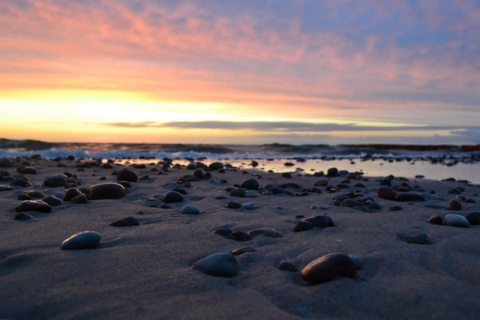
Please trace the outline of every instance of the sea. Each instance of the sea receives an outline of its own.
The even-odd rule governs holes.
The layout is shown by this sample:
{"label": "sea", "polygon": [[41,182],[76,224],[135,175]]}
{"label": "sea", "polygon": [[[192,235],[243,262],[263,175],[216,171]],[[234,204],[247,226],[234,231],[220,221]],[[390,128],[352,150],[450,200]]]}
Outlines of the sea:
{"label": "sea", "polygon": [[200,161],[206,164],[218,161],[229,164],[240,169],[253,169],[277,172],[288,172],[302,174],[326,173],[329,168],[352,172],[362,172],[365,176],[376,177],[394,176],[415,179],[454,180],[480,185],[480,145],[403,145],[381,144],[349,145],[295,145],[278,143],[258,145],[168,144],[124,143],[56,143],[34,140],[22,140],[0,139],[0,158],[10,158],[39,156],[52,159],[71,157],[78,159],[92,159],[113,160],[125,163],[150,163],[166,159],[176,160],[180,165],[195,161]]}

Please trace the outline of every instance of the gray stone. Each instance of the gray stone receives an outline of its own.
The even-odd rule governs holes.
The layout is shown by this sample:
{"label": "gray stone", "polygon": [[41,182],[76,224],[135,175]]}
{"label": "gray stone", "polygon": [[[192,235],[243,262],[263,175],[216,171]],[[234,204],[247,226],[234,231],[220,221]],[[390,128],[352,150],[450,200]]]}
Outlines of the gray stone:
{"label": "gray stone", "polygon": [[376,192],[379,197],[383,199],[390,200],[395,200],[396,194],[397,194],[395,190],[392,188],[388,186],[379,186],[378,188],[377,186]]}
{"label": "gray stone", "polygon": [[247,210],[253,210],[254,208],[254,204],[251,202],[247,202],[243,204],[242,203],[242,208],[243,208]]}
{"label": "gray stone", "polygon": [[117,181],[121,181],[136,182],[138,181],[138,177],[136,173],[129,169],[125,168],[118,172],[117,177]]}
{"label": "gray stone", "polygon": [[76,204],[86,204],[88,203],[88,199],[86,195],[84,194],[80,194],[80,195],[73,197],[70,202]]}
{"label": "gray stone", "polygon": [[180,211],[181,213],[186,214],[196,215],[200,214],[200,211],[198,207],[194,205],[188,204],[184,206],[183,206]]}
{"label": "gray stone", "polygon": [[57,176],[47,177],[44,181],[44,185],[48,187],[63,187],[66,185],[67,181],[67,177],[64,175],[55,175]]}
{"label": "gray stone", "polygon": [[444,218],[444,224],[448,226],[459,227],[466,228],[470,227],[470,224],[468,220],[464,216],[456,214],[447,214]]}
{"label": "gray stone", "polygon": [[238,274],[239,270],[237,259],[232,254],[225,252],[221,252],[219,253],[213,254],[194,263],[191,268],[193,270],[197,270],[208,275],[219,277],[232,277]]}
{"label": "gray stone", "polygon": [[468,220],[471,225],[480,225],[480,212],[470,212],[465,216],[467,220]]}
{"label": "gray stone", "polygon": [[251,179],[247,179],[242,182],[241,187],[242,188],[249,190],[258,190],[259,188],[259,184],[257,180],[252,178]]}
{"label": "gray stone", "polygon": [[313,224],[307,221],[301,221],[295,224],[293,231],[296,232],[301,232],[309,230],[314,228]]}
{"label": "gray stone", "polygon": [[63,250],[69,250],[90,249],[95,248],[99,243],[101,239],[101,235],[99,233],[92,231],[86,231],[75,234],[63,241],[60,247]]}
{"label": "gray stone", "polygon": [[183,195],[180,193],[176,191],[168,191],[164,196],[164,202],[169,203],[175,203],[182,202],[184,199]]}
{"label": "gray stone", "polygon": [[62,201],[56,197],[54,196],[48,196],[41,200],[53,207],[54,206],[58,206],[62,204]]}
{"label": "gray stone", "polygon": [[243,197],[241,198],[245,197],[246,193],[246,190],[242,188],[236,188],[232,190],[229,195],[233,197]]}
{"label": "gray stone", "polygon": [[448,210],[454,211],[458,211],[462,209],[462,205],[459,201],[455,200],[450,200],[448,204]]}

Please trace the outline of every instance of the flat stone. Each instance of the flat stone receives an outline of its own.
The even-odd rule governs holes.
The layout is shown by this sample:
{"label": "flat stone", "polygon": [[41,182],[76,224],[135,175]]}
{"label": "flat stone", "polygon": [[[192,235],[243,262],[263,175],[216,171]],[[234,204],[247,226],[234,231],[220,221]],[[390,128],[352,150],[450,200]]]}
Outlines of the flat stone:
{"label": "flat stone", "polygon": [[252,247],[246,246],[248,247],[242,247],[231,250],[230,253],[235,256],[241,255],[248,252],[256,252],[257,250]]}
{"label": "flat stone", "polygon": [[164,202],[167,203],[178,203],[183,201],[184,199],[183,195],[180,193],[176,191],[170,191],[164,194]]}
{"label": "flat stone", "polygon": [[248,234],[249,236],[254,237],[261,235],[265,236],[266,237],[276,238],[279,237],[279,234],[277,230],[270,228],[259,228],[249,231]]}
{"label": "flat stone", "polygon": [[24,167],[20,167],[17,171],[21,174],[36,174],[37,172],[38,171],[34,168],[30,166],[22,166]]}
{"label": "flat stone", "polygon": [[109,224],[110,226],[117,227],[122,227],[137,226],[139,225],[139,221],[136,218],[132,217],[127,217],[115,221]]}
{"label": "flat stone", "polygon": [[316,228],[320,228],[333,227],[334,225],[333,220],[331,217],[325,215],[321,215],[313,217],[302,220],[310,223]]}
{"label": "flat stone", "polygon": [[234,231],[236,232],[232,232],[225,237],[228,239],[238,241],[248,241],[252,239],[252,238],[248,233],[241,231]]}
{"label": "flat stone", "polygon": [[191,269],[199,271],[205,274],[217,277],[225,277],[229,278],[234,276],[238,274],[239,270],[239,266],[236,258],[231,254],[227,252],[221,252],[210,255],[196,262],[192,265]]}
{"label": "flat stone", "polygon": [[242,207],[243,206],[239,203],[230,201],[230,202],[227,203],[227,208],[234,209],[238,209]]}
{"label": "flat stone", "polygon": [[406,241],[407,243],[424,245],[428,245],[432,244],[432,242],[431,240],[427,235],[423,234],[418,234],[420,235],[415,235],[407,237]]}
{"label": "flat stone", "polygon": [[52,208],[51,206],[44,202],[40,200],[28,200],[20,203],[15,209],[16,212],[20,212],[35,211],[47,213],[51,212]]}
{"label": "flat stone", "polygon": [[220,162],[215,162],[211,163],[208,167],[212,170],[217,171],[224,168],[224,164]]}
{"label": "flat stone", "polygon": [[233,197],[243,197],[241,198],[245,197],[246,193],[246,190],[242,188],[236,188],[232,190],[229,195]]}
{"label": "flat stone", "polygon": [[106,183],[95,184],[87,188],[89,199],[93,200],[110,199],[117,199],[122,198],[125,194],[125,188],[121,184],[110,182]]}
{"label": "flat stone", "polygon": [[90,249],[95,248],[99,243],[101,239],[101,235],[99,233],[92,231],[86,231],[75,234],[63,241],[60,247],[63,250],[69,250]]}
{"label": "flat stone", "polygon": [[414,193],[397,193],[397,194],[395,197],[395,201],[399,202],[418,201],[425,201],[425,199],[422,195]]}
{"label": "flat stone", "polygon": [[200,211],[198,207],[194,205],[188,204],[184,206],[180,209],[180,211],[181,213],[186,214],[196,215],[200,214]]}
{"label": "flat stone", "polygon": [[7,191],[13,191],[14,189],[13,187],[5,185],[0,185],[0,192]]}
{"label": "flat stone", "polygon": [[467,228],[471,226],[468,220],[464,216],[457,214],[447,214],[444,218],[444,224],[448,226],[458,227]]}
{"label": "flat stone", "polygon": [[313,284],[327,282],[332,280],[338,276],[353,278],[356,274],[357,268],[356,270],[355,264],[351,258],[347,255],[339,253],[330,253],[314,260],[306,265],[300,272],[301,278]]}

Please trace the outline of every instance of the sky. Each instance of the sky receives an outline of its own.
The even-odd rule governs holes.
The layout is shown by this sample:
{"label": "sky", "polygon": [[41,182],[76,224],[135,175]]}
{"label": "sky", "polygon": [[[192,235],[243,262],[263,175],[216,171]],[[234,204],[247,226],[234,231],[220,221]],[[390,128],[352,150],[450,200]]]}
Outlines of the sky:
{"label": "sky", "polygon": [[55,142],[215,143],[222,144],[259,144],[275,142],[297,144],[382,143],[413,144],[480,144],[480,2],[476,0],[324,0],[207,0],[203,1],[91,0],[0,0],[0,137],[12,139],[36,139]]}

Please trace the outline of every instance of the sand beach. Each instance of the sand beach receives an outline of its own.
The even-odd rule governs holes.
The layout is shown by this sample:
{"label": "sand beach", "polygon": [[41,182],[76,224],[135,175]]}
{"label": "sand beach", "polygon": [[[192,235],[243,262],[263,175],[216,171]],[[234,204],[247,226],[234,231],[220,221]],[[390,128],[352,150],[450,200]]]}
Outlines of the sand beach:
{"label": "sand beach", "polygon": [[[479,202],[480,186],[453,179],[438,181],[421,178],[408,179],[397,176],[367,177],[358,173],[325,167],[324,171],[283,174],[250,169],[238,169],[223,162],[193,161],[189,166],[165,160],[153,160],[143,165],[71,158],[48,159],[33,157],[2,160],[0,188],[0,318],[9,319],[477,319],[480,312],[480,251]],[[341,258],[313,268],[315,275],[305,276],[305,267],[315,259],[337,252]],[[60,246],[71,236],[86,231],[91,231],[69,248]],[[116,224],[129,226],[111,226],[114,221],[130,218]],[[312,281],[317,275],[322,281]]]}

